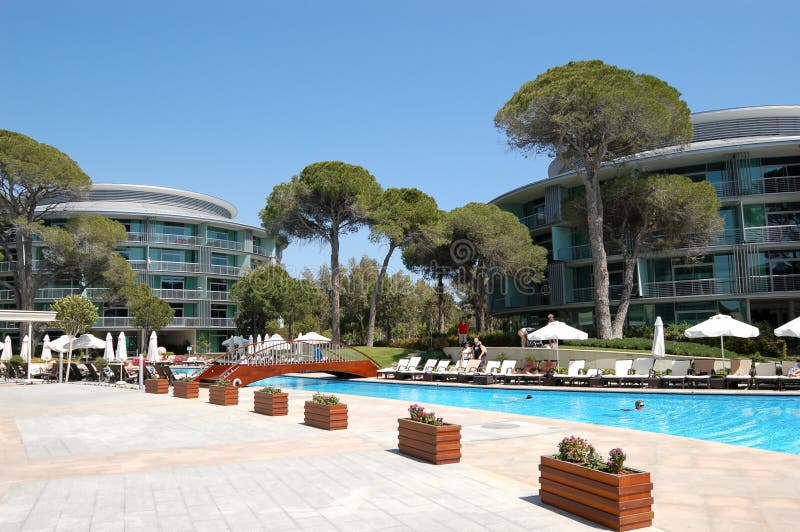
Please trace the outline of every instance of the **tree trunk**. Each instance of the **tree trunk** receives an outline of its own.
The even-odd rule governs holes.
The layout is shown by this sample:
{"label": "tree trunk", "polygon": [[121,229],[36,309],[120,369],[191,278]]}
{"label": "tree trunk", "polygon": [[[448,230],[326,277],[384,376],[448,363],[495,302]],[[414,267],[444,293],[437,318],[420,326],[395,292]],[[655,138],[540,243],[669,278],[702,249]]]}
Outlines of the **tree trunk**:
{"label": "tree trunk", "polygon": [[441,273],[437,273],[437,285],[436,289],[437,297],[437,306],[438,330],[439,334],[444,334],[446,331],[445,316],[444,305],[445,307],[444,296],[444,275]]}
{"label": "tree trunk", "polygon": [[588,237],[593,266],[593,275],[594,285],[593,289],[597,338],[607,339],[612,337],[611,317],[609,305],[609,280],[606,249],[604,243],[603,219],[604,213],[599,179],[595,168],[591,169],[587,166],[586,173],[582,176],[585,187],[587,214]]}
{"label": "tree trunk", "polygon": [[[32,244],[31,243],[32,238],[29,231],[25,227],[21,227],[16,230],[15,235],[17,258],[14,270],[14,291],[18,310],[34,310],[35,290],[33,279]],[[22,339],[27,332],[27,324],[20,322],[19,327],[20,339]]]}
{"label": "tree trunk", "polygon": [[331,317],[332,339],[335,342],[340,342],[340,308],[339,263],[339,236],[338,227],[333,227],[330,234],[331,254]]}
{"label": "tree trunk", "polygon": [[612,331],[613,338],[621,338],[629,307],[632,293],[634,275],[637,261],[640,249],[639,237],[637,235],[633,249],[630,253],[624,252],[623,281],[623,289],[620,297],[618,309],[613,322]]}
{"label": "tree trunk", "polygon": [[392,254],[395,249],[394,245],[390,243],[388,252],[384,259],[381,269],[379,272],[371,298],[366,341],[366,347],[372,347],[374,341],[375,323],[377,311],[377,306],[379,294],[382,286],[382,281],[384,278],[388,269],[388,265]]}
{"label": "tree trunk", "polygon": [[485,271],[482,267],[478,266],[475,277],[475,294],[474,298],[475,304],[476,331],[482,333],[486,331],[486,284],[487,280]]}
{"label": "tree trunk", "polygon": [[[68,383],[69,381],[69,377],[70,373],[71,363],[73,344],[73,340],[71,339],[69,343],[68,360],[66,369],[64,377],[64,383]],[[71,333],[65,331],[67,335]]]}

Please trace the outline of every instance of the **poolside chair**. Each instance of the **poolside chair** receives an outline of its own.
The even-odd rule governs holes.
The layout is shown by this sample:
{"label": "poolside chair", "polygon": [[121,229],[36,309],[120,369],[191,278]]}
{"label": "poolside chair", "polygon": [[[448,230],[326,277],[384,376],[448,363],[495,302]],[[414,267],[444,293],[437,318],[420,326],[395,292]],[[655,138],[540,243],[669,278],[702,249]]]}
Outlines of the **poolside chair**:
{"label": "poolside chair", "polygon": [[561,384],[562,383],[572,384],[574,378],[580,377],[587,361],[584,360],[569,360],[568,365],[567,374],[554,374],[553,376],[557,383]]}
{"label": "poolside chair", "polygon": [[514,371],[518,360],[512,359],[510,360],[504,360],[501,365],[496,376],[497,380],[504,383],[507,383],[509,379],[515,375]]}
{"label": "poolside chair", "polygon": [[753,380],[755,388],[758,389],[764,384],[774,387],[776,390],[779,388],[780,380],[777,374],[776,362],[755,362],[755,371]]}
{"label": "poolside chair", "polygon": [[403,368],[397,370],[393,376],[396,379],[401,378],[405,378],[411,375],[412,372],[418,370],[422,357],[420,356],[411,356],[407,365]]}
{"label": "poolside chair", "polygon": [[554,360],[543,360],[539,362],[538,368],[535,371],[521,375],[522,384],[528,384],[541,385],[545,383],[545,379],[551,378],[558,362]]}
{"label": "poolside chair", "polygon": [[695,359],[693,362],[693,368],[687,375],[685,379],[686,384],[692,387],[698,387],[699,384],[709,388],[710,378],[716,374],[716,369],[717,361],[710,359]]}
{"label": "poolside chair", "polygon": [[434,381],[434,374],[440,374],[445,373],[451,362],[451,359],[443,359],[439,360],[435,367],[430,370],[425,372],[422,378],[427,381]]}
{"label": "poolside chair", "polygon": [[456,376],[456,381],[462,383],[468,382],[473,378],[474,374],[478,372],[478,367],[480,366],[481,360],[471,359],[466,362],[466,365],[463,370],[458,372]]}
{"label": "poolside chair", "polygon": [[155,363],[155,369],[159,376],[168,380],[170,386],[174,385],[174,383],[177,378],[171,369],[170,365],[166,363]]}
{"label": "poolside chair", "polygon": [[435,368],[438,363],[438,359],[428,359],[425,363],[421,369],[414,369],[399,371],[396,377],[403,377],[401,378],[409,377],[413,380],[419,378],[419,379],[423,378],[424,374],[431,371]]}
{"label": "poolside chair", "polygon": [[749,388],[752,380],[751,372],[752,368],[752,361],[749,359],[731,359],[731,371],[726,377],[726,387],[731,388],[740,388],[743,383],[747,389]]}
{"label": "poolside chair", "polygon": [[621,384],[633,384],[641,386],[647,385],[647,381],[653,374],[654,359],[651,357],[641,357],[635,359],[633,363],[633,371],[621,379]]}
{"label": "poolside chair", "polygon": [[682,360],[676,360],[673,362],[670,374],[662,375],[661,380],[663,386],[667,388],[677,385],[683,388],[686,383],[686,378],[690,370],[691,364],[691,360],[687,359]]}
{"label": "poolside chair", "polygon": [[432,380],[437,381],[439,380],[444,381],[457,380],[458,374],[465,371],[467,366],[468,360],[457,359],[455,365],[449,365],[442,371],[432,373]]}
{"label": "poolside chair", "polygon": [[87,369],[89,374],[87,379],[96,382],[100,382],[100,374],[96,367],[93,363],[86,363],[85,366]]}
{"label": "poolside chair", "polygon": [[389,374],[393,376],[398,370],[403,369],[409,364],[410,358],[401,358],[396,363],[389,367],[377,370],[378,376],[384,376],[384,378],[388,378]]}
{"label": "poolside chair", "polygon": [[602,375],[603,381],[606,385],[610,385],[614,383],[620,386],[623,378],[627,376],[631,369],[633,364],[633,359],[620,359],[615,361],[614,375]]}

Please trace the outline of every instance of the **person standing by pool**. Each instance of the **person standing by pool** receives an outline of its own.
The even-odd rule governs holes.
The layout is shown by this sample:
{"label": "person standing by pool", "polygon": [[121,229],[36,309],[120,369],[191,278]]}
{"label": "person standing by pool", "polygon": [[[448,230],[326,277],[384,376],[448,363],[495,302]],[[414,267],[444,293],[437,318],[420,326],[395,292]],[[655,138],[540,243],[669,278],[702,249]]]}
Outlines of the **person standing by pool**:
{"label": "person standing by pool", "polygon": [[473,352],[471,347],[468,341],[463,341],[463,348],[461,351],[461,357],[462,365],[466,363],[466,361],[472,357]]}
{"label": "person standing by pool", "polygon": [[457,326],[459,340],[459,344],[462,345],[468,341],[469,324],[463,316]]}
{"label": "person standing by pool", "polygon": [[486,348],[478,338],[476,337],[473,342],[473,358],[476,360],[480,360],[479,369],[482,370],[486,363],[486,356],[487,352]]}

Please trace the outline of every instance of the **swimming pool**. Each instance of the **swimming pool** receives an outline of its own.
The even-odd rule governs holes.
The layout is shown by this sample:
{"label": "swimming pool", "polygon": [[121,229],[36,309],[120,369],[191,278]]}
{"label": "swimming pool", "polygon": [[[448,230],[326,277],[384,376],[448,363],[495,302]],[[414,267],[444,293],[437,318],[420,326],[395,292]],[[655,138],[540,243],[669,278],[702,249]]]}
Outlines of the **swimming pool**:
{"label": "swimming pool", "polygon": [[[437,404],[606,425],[688,437],[800,455],[800,396],[675,394],[609,393],[572,391],[553,391],[394,384],[299,377],[273,377],[250,385],[255,386],[267,385],[307,390],[395,399],[426,405]],[[645,400],[646,408],[641,411],[631,411],[637,398]],[[533,395],[531,399],[523,399],[529,394]]]}

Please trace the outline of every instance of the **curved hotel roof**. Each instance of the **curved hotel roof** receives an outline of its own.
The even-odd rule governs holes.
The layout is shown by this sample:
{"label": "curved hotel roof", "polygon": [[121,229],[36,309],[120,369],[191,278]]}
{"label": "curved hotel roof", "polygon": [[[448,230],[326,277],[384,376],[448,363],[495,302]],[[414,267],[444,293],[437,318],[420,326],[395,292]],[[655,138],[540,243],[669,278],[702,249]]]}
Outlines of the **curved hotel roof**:
{"label": "curved hotel roof", "polygon": [[[675,159],[675,165],[685,166],[706,160],[717,151],[721,154],[736,151],[746,151],[749,147],[758,145],[759,149],[774,152],[775,156],[800,154],[800,105],[775,105],[737,108],[702,112],[692,114],[693,134],[691,142],[685,146],[669,146],[639,153],[622,161],[616,161],[603,165],[607,169],[615,168],[619,162],[635,166],[642,171],[649,171],[669,166],[669,159]],[[576,175],[559,160],[553,160],[549,166],[547,178],[527,184],[494,198],[490,203],[502,203],[506,202],[521,203],[542,195],[545,187],[569,181]]]}
{"label": "curved hotel roof", "polygon": [[238,211],[234,205],[227,201],[205,194],[185,190],[149,185],[97,183],[92,185],[80,200],[61,203],[52,212],[64,211],[72,213],[78,212],[118,216],[122,215],[134,217],[154,217],[181,220],[194,220],[252,229],[263,233],[263,229],[234,221]]}

